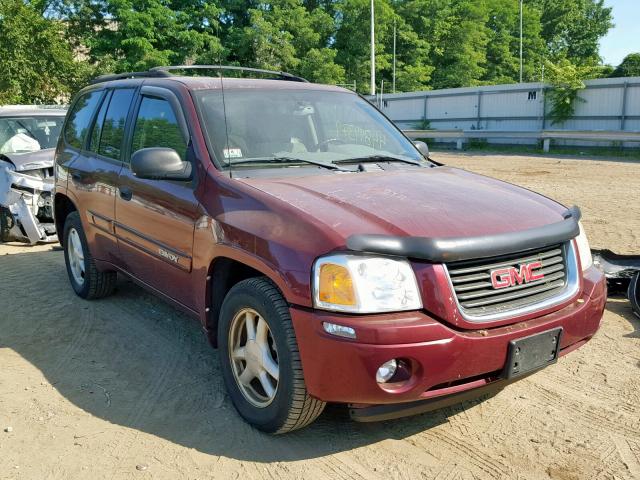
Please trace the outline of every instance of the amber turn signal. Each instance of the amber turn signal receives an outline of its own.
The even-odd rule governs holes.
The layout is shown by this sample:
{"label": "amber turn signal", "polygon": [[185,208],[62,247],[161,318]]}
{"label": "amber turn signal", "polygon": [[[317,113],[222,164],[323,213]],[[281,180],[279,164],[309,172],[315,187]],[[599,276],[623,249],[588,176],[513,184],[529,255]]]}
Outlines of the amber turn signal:
{"label": "amber turn signal", "polygon": [[356,306],[356,297],[351,276],[347,268],[336,264],[328,263],[322,265],[320,269],[319,282],[319,299],[323,302],[340,305]]}

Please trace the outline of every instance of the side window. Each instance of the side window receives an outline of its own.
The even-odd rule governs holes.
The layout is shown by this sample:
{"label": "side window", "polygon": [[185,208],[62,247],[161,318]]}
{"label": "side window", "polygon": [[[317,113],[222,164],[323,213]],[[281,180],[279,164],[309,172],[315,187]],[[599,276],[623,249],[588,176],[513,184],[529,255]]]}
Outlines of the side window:
{"label": "side window", "polygon": [[72,110],[69,114],[64,131],[64,136],[67,143],[72,146],[78,148],[83,148],[84,141],[90,126],[91,119],[103,92],[102,90],[85,93],[77,100]]}
{"label": "side window", "polygon": [[163,99],[143,96],[133,132],[132,153],[144,148],[157,147],[164,147],[171,148],[177,151],[183,161],[186,159],[186,150],[187,146],[185,142],[180,128],[173,110],[169,102]]}
{"label": "side window", "polygon": [[127,115],[133,98],[134,89],[118,89],[113,91],[103,123],[98,146],[97,153],[113,159],[120,159]]}
{"label": "side window", "polygon": [[110,93],[105,96],[92,128],[90,140],[88,147],[88,150],[97,153],[103,124],[107,109],[109,105],[109,101],[111,96]]}

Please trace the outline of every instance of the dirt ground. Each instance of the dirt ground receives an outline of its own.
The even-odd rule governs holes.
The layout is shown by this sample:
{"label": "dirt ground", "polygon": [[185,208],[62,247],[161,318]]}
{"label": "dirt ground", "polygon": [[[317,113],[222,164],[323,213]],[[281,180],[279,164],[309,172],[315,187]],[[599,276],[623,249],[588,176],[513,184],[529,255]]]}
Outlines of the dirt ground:
{"label": "dirt ground", "polygon": [[[310,428],[275,438],[250,429],[235,413],[220,378],[216,352],[210,348],[195,322],[123,279],[115,297],[90,303],[76,298],[68,284],[61,250],[49,246],[27,247],[0,244],[0,479],[210,479],[260,478],[435,479],[640,479],[640,321],[633,316],[628,302],[620,297],[609,301],[601,330],[590,343],[547,369],[513,385],[491,399],[402,420],[373,424],[350,423],[343,408],[331,407]],[[541,157],[437,154],[441,161],[517,183],[583,209],[585,225],[593,247],[607,247],[620,252],[640,253],[640,164]]]}

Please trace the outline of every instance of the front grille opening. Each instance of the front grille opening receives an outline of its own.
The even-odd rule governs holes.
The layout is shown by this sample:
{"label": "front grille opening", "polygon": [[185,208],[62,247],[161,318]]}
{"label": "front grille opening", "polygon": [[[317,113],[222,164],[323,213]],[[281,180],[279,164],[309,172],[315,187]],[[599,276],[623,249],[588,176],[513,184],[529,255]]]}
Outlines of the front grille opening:
{"label": "front grille opening", "polygon": [[[567,272],[566,245],[560,244],[535,250],[486,259],[458,262],[447,265],[448,274],[461,310],[463,314],[475,317],[493,316],[538,303],[560,294],[567,287]],[[519,272],[522,265],[526,265],[539,261],[542,265],[535,271],[545,276],[541,279],[515,283],[503,288],[494,288],[490,273],[513,267]]]}

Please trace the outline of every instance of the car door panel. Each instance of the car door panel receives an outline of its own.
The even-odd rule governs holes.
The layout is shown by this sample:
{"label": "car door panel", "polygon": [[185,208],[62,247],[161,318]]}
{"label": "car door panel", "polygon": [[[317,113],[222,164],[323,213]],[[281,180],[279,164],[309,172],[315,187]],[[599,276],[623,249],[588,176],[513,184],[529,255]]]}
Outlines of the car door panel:
{"label": "car door panel", "polygon": [[[194,194],[192,182],[141,179],[134,174],[127,163],[120,173],[118,194],[116,198],[116,217],[115,228],[120,254],[125,270],[141,281],[187,307],[195,308],[194,292],[188,288],[192,266],[193,235],[198,215],[198,202]],[[174,94],[168,90],[154,87],[143,87],[136,108],[136,113],[129,135],[129,156],[138,149],[158,146],[175,148],[185,157],[189,138],[182,112]]]}
{"label": "car door panel", "polygon": [[[74,108],[79,108],[78,112],[80,116],[87,115],[87,111],[91,109],[91,118],[74,118],[72,113],[65,131],[65,146],[61,156],[65,158],[66,170],[68,177],[68,188],[72,191],[77,203],[81,207],[79,211],[94,258],[115,263],[117,259],[117,247],[112,224],[115,217],[115,198],[121,165],[119,161],[97,157],[94,152],[90,151],[92,138],[100,129],[99,123],[100,115],[105,116],[112,92],[103,90],[95,90],[80,98]],[[74,131],[79,128],[83,131]]]}

